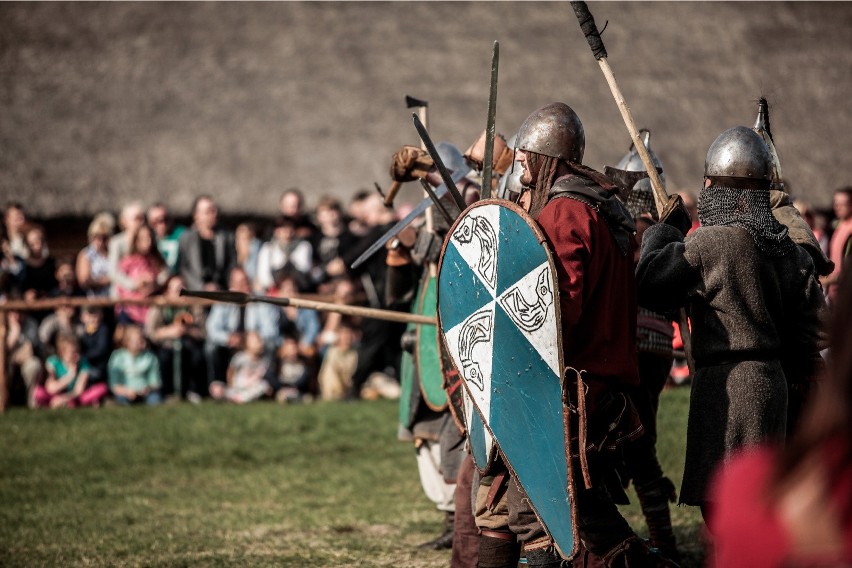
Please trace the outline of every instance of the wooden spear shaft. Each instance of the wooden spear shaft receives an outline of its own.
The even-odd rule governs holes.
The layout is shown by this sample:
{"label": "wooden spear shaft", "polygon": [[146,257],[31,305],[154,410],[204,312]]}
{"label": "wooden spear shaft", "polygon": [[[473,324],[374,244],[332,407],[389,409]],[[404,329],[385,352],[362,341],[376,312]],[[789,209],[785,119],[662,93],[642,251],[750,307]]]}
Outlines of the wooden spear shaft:
{"label": "wooden spear shaft", "polygon": [[180,294],[182,296],[202,298],[219,302],[233,303],[243,305],[252,302],[265,303],[285,307],[295,307],[312,310],[334,312],[353,316],[377,319],[387,321],[428,325],[437,325],[436,318],[404,312],[350,305],[295,298],[250,295],[246,293],[231,291],[209,291],[187,290],[183,289]]}
{"label": "wooden spear shaft", "polygon": [[601,57],[598,62],[614,98],[637,151],[649,176],[652,188],[658,215],[662,215],[669,198],[663,186],[662,181],[650,155],[644,143],[641,139],[639,131],[635,123],[630,110],[622,94],[606,57]]}
{"label": "wooden spear shaft", "polygon": [[[651,183],[658,215],[662,216],[669,197],[666,192],[649,152],[641,139],[630,110],[623,96],[607,59],[607,54],[593,17],[584,1],[572,1],[571,4],[578,19],[580,26],[601,69],[614,98],[637,151],[649,176]],[[692,345],[688,319],[685,309],[680,309],[679,327],[690,372],[694,376],[695,367],[692,355]]]}

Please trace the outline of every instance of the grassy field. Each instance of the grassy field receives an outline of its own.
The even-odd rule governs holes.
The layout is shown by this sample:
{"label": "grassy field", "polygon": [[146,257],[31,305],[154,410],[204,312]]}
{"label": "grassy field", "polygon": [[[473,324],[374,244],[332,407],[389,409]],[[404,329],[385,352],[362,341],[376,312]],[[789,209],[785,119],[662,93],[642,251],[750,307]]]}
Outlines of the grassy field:
{"label": "grassy field", "polygon": [[[416,551],[415,546],[440,532],[441,516],[427,500],[420,487],[411,444],[396,442],[396,403],[385,401],[281,406],[269,402],[241,407],[214,404],[35,412],[14,408],[0,420],[0,566],[391,566],[436,567],[449,565],[449,552]],[[661,459],[678,484],[682,467],[687,390],[664,393],[661,412]],[[700,565],[702,555],[698,514],[692,509],[678,508],[674,512],[677,533],[688,560],[687,565]],[[624,509],[631,522],[643,531],[637,504]]]}

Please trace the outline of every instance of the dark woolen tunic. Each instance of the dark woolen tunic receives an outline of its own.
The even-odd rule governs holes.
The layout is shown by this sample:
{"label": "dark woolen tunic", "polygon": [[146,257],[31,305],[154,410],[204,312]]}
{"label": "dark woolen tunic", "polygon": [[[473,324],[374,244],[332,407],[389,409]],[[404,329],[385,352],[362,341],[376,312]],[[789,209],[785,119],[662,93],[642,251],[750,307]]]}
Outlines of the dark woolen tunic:
{"label": "dark woolen tunic", "polygon": [[750,234],[741,228],[720,226],[701,227],[684,239],[678,230],[661,223],[645,231],[637,275],[639,301],[654,310],[669,310],[688,305],[692,323],[693,352],[696,363],[696,372],[692,389],[687,435],[686,461],[680,503],[699,506],[705,500],[708,478],[725,457],[737,448],[783,437],[786,423],[787,387],[780,359],[783,353],[797,353],[809,357],[818,351],[821,314],[825,306],[811,258],[800,246],[783,256],[771,258],[759,252]]}

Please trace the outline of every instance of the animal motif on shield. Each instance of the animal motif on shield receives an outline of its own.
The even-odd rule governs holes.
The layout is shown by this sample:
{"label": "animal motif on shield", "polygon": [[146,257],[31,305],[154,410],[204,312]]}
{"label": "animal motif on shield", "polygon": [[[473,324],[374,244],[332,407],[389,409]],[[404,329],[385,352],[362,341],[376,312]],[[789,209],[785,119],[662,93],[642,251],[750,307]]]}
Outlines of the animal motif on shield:
{"label": "animal motif on shield", "polygon": [[495,230],[489,221],[484,216],[470,215],[461,222],[453,237],[461,243],[466,244],[471,242],[474,237],[479,240],[481,252],[477,267],[478,274],[493,288],[496,284],[497,246],[497,238]]}
{"label": "animal motif on shield", "polygon": [[472,315],[463,325],[459,335],[458,345],[464,376],[474,384],[481,391],[485,390],[484,380],[479,362],[474,359],[474,350],[477,344],[490,342],[493,329],[493,313],[489,311],[482,311]]}
{"label": "animal motif on shield", "polygon": [[534,290],[535,298],[529,303],[526,299],[520,286],[516,285],[507,291],[499,300],[500,304],[515,324],[526,332],[531,333],[541,328],[545,321],[548,309],[553,303],[554,294],[550,281],[549,268],[544,266],[537,278],[537,283]]}

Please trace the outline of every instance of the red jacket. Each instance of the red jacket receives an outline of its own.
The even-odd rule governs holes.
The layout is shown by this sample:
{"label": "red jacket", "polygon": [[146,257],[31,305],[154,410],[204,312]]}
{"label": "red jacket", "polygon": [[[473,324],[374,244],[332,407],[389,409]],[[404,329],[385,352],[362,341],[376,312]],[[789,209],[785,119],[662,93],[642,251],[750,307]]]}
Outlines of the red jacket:
{"label": "red jacket", "polygon": [[[610,386],[638,385],[636,331],[637,298],[632,249],[622,255],[603,217],[586,204],[571,198],[554,198],[544,207],[537,219],[546,237],[554,258],[560,291],[562,336],[565,364],[578,370],[586,370],[586,378],[598,379]],[[630,238],[630,247],[636,247]]]}

